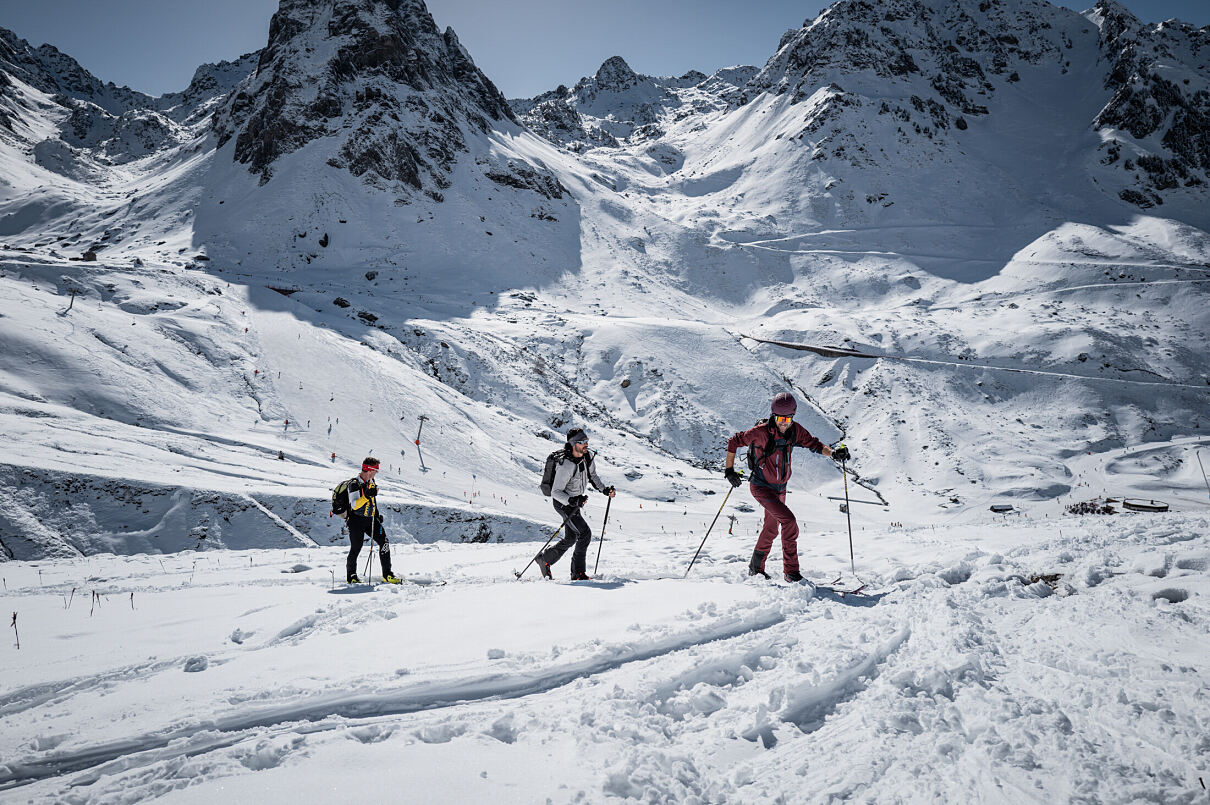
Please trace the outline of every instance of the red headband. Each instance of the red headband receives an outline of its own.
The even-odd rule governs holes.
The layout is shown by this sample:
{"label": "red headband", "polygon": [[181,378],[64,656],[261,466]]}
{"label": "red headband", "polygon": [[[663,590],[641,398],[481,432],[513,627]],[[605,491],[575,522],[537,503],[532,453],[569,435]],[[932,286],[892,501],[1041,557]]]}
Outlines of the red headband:
{"label": "red headband", "polygon": [[379,470],[381,466],[363,463],[361,469],[362,472],[368,472],[372,470]]}

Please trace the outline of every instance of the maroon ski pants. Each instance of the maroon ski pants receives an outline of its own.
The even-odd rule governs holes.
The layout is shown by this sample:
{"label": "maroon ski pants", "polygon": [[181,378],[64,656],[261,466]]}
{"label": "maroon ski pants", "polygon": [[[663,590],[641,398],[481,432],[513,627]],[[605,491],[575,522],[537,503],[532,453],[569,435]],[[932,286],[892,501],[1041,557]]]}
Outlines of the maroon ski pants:
{"label": "maroon ski pants", "polygon": [[797,539],[799,531],[795,516],[785,503],[785,492],[779,493],[767,488],[750,483],[750,490],[753,497],[765,510],[763,525],[754,550],[764,553],[767,557],[780,527],[783,559],[783,571],[788,572],[797,572],[799,568],[797,548]]}

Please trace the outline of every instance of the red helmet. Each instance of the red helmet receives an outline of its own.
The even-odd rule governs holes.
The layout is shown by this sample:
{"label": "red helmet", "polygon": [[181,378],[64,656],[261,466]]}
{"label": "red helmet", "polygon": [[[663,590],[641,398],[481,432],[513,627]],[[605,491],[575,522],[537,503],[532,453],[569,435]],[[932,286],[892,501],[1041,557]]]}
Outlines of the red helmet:
{"label": "red helmet", "polygon": [[794,416],[797,409],[797,404],[793,395],[788,392],[781,392],[773,398],[771,406],[771,413],[775,416]]}

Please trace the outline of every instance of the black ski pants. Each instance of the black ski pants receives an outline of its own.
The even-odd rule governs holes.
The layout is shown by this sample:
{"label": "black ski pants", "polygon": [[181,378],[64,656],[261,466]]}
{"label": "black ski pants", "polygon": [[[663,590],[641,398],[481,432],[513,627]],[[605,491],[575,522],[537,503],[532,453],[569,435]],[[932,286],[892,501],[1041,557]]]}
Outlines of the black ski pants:
{"label": "black ski pants", "polygon": [[[350,538],[350,548],[346,564],[347,578],[357,574],[357,560],[365,540],[366,535],[373,529],[373,541],[378,543],[382,574],[387,575],[391,573],[391,561],[387,539],[381,522],[372,522],[370,518],[351,513],[347,521]],[[367,583],[370,579],[364,579]]]}
{"label": "black ski pants", "polygon": [[546,549],[542,555],[543,560],[552,565],[574,544],[575,548],[572,555],[571,568],[571,576],[586,573],[586,554],[592,538],[592,533],[578,506],[565,506],[553,500],[554,508],[563,519],[564,535],[560,541]]}

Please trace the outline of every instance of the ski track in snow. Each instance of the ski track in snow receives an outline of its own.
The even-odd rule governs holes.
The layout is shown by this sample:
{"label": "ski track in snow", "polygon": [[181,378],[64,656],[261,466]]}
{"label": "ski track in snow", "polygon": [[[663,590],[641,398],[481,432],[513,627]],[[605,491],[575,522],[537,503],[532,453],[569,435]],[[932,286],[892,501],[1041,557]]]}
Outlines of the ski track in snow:
{"label": "ski track in snow", "polygon": [[[1204,756],[1204,659],[1198,643],[1210,619],[1204,604],[1210,555],[1205,517],[1105,519],[1084,518],[981,529],[960,542],[930,529],[909,529],[889,549],[901,558],[861,574],[873,583],[873,595],[842,597],[809,587],[744,579],[730,551],[717,544],[700,559],[700,579],[632,581],[663,554],[650,537],[620,537],[608,547],[617,572],[592,585],[517,584],[508,572],[517,547],[453,546],[454,553],[399,555],[396,562],[461,560],[447,587],[375,589],[380,606],[327,609],[243,636],[241,647],[208,653],[211,675],[238,657],[302,650],[331,634],[366,635],[422,628],[432,605],[447,609],[469,594],[512,607],[526,624],[528,600],[596,603],[605,613],[649,589],[689,592],[710,584],[753,598],[742,608],[706,603],[689,614],[693,624],[635,624],[633,638],[573,643],[545,655],[503,652],[498,671],[465,662],[378,680],[287,680],[278,691],[250,689],[207,719],[178,722],[113,740],[88,740],[101,724],[76,737],[40,736],[0,772],[0,785],[11,794],[89,799],[156,796],[198,785],[240,788],[245,775],[275,768],[297,773],[304,758],[338,751],[344,740],[410,752],[438,746],[473,755],[498,747],[529,769],[556,735],[570,742],[597,787],[547,791],[557,801],[606,796],[737,803],[768,800],[885,799],[888,791],[913,801],[1013,791],[1026,798],[1112,800],[1151,792],[1160,801],[1193,801],[1198,756]],[[78,711],[93,694],[172,684],[187,654],[20,689],[0,698],[0,719],[35,723],[40,713]],[[61,584],[35,594],[26,584],[22,598],[57,601]],[[1041,571],[1059,575],[1054,587],[1030,578]],[[281,565],[271,561],[247,571],[258,575]],[[274,588],[237,581],[248,592]],[[221,593],[220,584],[196,592]]]}
{"label": "ski track in snow", "polygon": [[[298,702],[221,717],[193,726],[160,734],[146,735],[33,762],[10,763],[0,773],[0,789],[100,766],[89,775],[73,781],[75,785],[88,784],[113,771],[105,765],[115,761],[123,771],[139,763],[138,754],[154,753],[141,762],[159,762],[179,755],[190,756],[229,746],[247,738],[239,733],[265,728],[295,729],[294,721],[318,722],[341,718],[340,727],[349,719],[379,718],[465,704],[477,700],[515,698],[541,693],[633,663],[771,627],[783,621],[780,612],[748,617],[724,618],[723,622],[696,632],[637,646],[619,646],[599,658],[523,674],[499,674],[450,682],[425,682],[396,691],[343,693],[314,697]],[[278,639],[291,638],[318,625],[314,619],[305,619],[279,633]],[[153,668],[131,669],[122,676],[152,673],[180,663],[162,663]],[[21,697],[27,708],[50,701],[50,693],[41,698],[27,694]],[[170,749],[171,744],[181,744],[180,749]]]}

